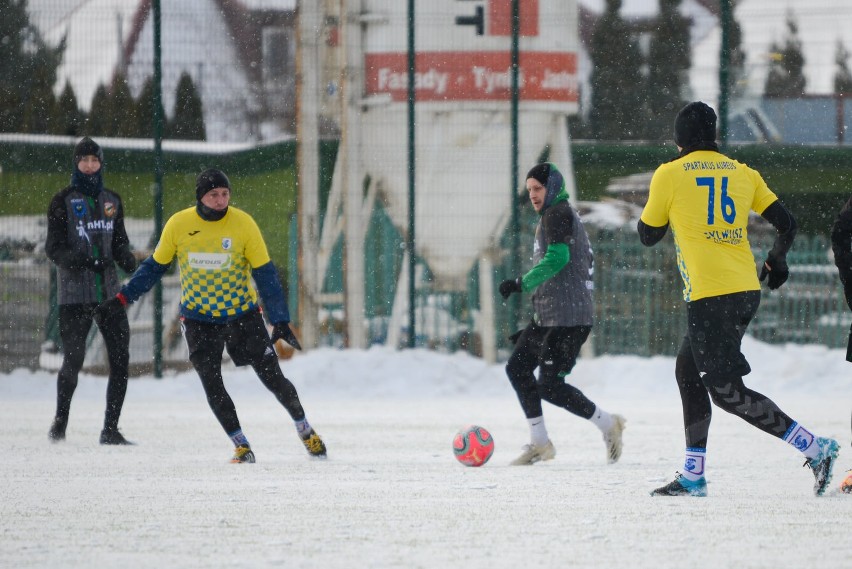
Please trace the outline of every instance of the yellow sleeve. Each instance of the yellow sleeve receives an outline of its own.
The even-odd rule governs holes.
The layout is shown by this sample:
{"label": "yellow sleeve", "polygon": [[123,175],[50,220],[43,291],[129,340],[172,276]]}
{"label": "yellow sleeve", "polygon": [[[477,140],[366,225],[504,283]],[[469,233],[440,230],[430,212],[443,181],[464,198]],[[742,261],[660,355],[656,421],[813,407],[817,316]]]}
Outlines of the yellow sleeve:
{"label": "yellow sleeve", "polygon": [[245,256],[252,269],[262,266],[270,262],[270,259],[266,245],[259,228],[255,221],[250,215],[246,214],[246,239]]}
{"label": "yellow sleeve", "polygon": [[177,251],[177,245],[175,239],[175,216],[172,216],[167,222],[164,228],[158,243],[153,254],[153,258],[158,264],[167,265],[171,263],[175,256]]}
{"label": "yellow sleeve", "polygon": [[760,173],[755,170],[750,169],[750,174],[754,177],[755,189],[753,204],[751,209],[757,213],[762,214],[768,206],[778,200],[777,195],[769,189],[766,183],[760,174]]}
{"label": "yellow sleeve", "polygon": [[650,183],[649,196],[648,200],[642,212],[641,219],[646,225],[653,227],[663,227],[669,223],[669,213],[673,196],[671,180],[671,176],[667,175],[662,165],[655,172]]}

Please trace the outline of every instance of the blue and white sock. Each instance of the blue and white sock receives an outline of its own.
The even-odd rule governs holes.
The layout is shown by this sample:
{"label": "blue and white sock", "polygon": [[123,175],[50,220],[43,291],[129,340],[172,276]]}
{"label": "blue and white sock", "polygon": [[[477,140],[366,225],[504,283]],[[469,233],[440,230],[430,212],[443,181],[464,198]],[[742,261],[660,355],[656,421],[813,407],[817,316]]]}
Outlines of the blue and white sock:
{"label": "blue and white sock", "polygon": [[296,430],[301,439],[305,439],[309,437],[313,429],[306,418],[302,418],[304,419],[295,421]]}
{"label": "blue and white sock", "polygon": [[532,444],[540,447],[545,445],[549,442],[549,437],[546,428],[543,416],[532,418],[528,420],[530,431],[530,439]]}
{"label": "blue and white sock", "polygon": [[690,481],[697,481],[704,478],[706,454],[706,448],[688,447],[685,453],[685,459],[682,476]]}
{"label": "blue and white sock", "polygon": [[798,449],[803,454],[808,458],[813,459],[819,454],[819,445],[815,444],[816,438],[812,433],[794,421],[784,436],[784,441]]}
{"label": "blue and white sock", "polygon": [[232,441],[235,446],[243,446],[250,447],[250,446],[246,438],[241,429],[227,435],[232,439]]}

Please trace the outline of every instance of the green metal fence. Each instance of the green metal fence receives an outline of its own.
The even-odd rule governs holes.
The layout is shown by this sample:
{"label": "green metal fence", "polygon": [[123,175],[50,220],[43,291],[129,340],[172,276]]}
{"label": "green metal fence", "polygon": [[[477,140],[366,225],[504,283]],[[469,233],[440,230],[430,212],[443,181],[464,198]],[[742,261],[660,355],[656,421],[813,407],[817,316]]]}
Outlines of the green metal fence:
{"label": "green metal fence", "polygon": [[[595,281],[596,323],[590,340],[594,354],[675,355],[685,331],[685,306],[673,243],[669,236],[652,249],[641,245],[632,226],[615,229],[588,226],[595,257]],[[752,337],[771,343],[814,343],[836,348],[846,345],[852,316],[845,304],[841,286],[831,258],[830,246],[825,237],[799,236],[788,258],[791,275],[786,285],[776,291],[763,290],[761,307],[748,332]],[[417,346],[447,351],[464,350],[479,355],[480,341],[475,323],[481,309],[477,270],[471,269],[466,293],[449,293],[431,289],[428,268],[421,264],[422,276],[416,287]],[[369,336],[371,344],[385,344],[390,334],[392,304],[401,263],[403,239],[379,209],[374,212],[368,237],[367,262],[370,283],[365,309],[369,325]],[[514,329],[509,320],[508,307],[496,296],[495,332],[500,356],[505,358],[511,349],[507,337]],[[323,345],[343,346],[342,324],[330,312],[323,326]],[[343,292],[342,253],[338,247],[338,259],[326,281],[326,292]],[[758,230],[753,249],[757,263],[764,258],[772,243],[771,233],[763,237]],[[507,267],[497,265],[494,276],[495,283],[508,276]],[[521,314],[530,314],[529,297],[523,295]],[[289,282],[296,282],[295,259],[291,259]],[[525,218],[523,223],[529,226],[532,220]]]}
{"label": "green metal fence", "polygon": [[[667,237],[654,248],[644,248],[632,230],[595,231],[596,288],[597,320],[594,332],[595,353],[624,353],[644,355],[675,354],[685,331],[685,307],[681,294],[682,282],[677,272],[672,241]],[[813,343],[835,348],[846,346],[852,315],[846,305],[841,284],[831,256],[830,244],[824,236],[798,236],[788,258],[790,278],[782,288],[770,292],[764,285],[760,309],[748,329],[748,335],[769,343]],[[764,259],[772,244],[771,234],[753,239],[753,252],[758,263]]]}
{"label": "green metal fence", "polygon": [[595,353],[651,355],[662,354],[674,354],[685,331],[685,307],[682,298],[682,281],[677,271],[674,248],[671,239],[667,238],[653,248],[643,247],[631,227],[614,230],[589,228],[595,259],[595,286],[596,320],[592,338]]}
{"label": "green metal fence", "polygon": [[[53,141],[0,142],[3,169],[0,175],[0,189],[9,199],[0,210],[0,370],[39,366],[42,344],[51,338],[50,263],[44,258],[45,207],[52,194],[67,181],[67,163],[73,139]],[[632,227],[613,229],[588,226],[595,253],[597,318],[590,345],[596,354],[674,354],[686,326],[679,278],[670,236],[651,249],[641,246]],[[217,154],[202,146],[194,152],[167,151],[166,215],[193,202],[192,179],[197,171],[210,164],[225,168],[237,185],[234,201],[256,216],[280,272],[286,276],[294,320],[299,321],[296,223],[293,158],[295,146],[291,142]],[[819,343],[830,347],[845,347],[852,316],[845,304],[826,238],[800,234],[789,256],[791,279],[778,291],[764,291],[761,309],[749,329],[750,335],[767,342]],[[416,345],[447,351],[462,350],[482,354],[480,280],[479,267],[471,267],[465,291],[436,291],[427,265],[418,259],[415,311]],[[407,338],[406,318],[394,319],[397,289],[404,258],[404,238],[380,207],[370,217],[366,245],[366,310],[371,344],[405,345],[393,341]],[[117,139],[101,139],[111,162],[105,180],[123,194],[139,248],[150,246],[150,176],[144,172],[150,158],[149,150],[129,148]],[[338,295],[340,302],[323,306],[321,345],[345,346],[343,256],[342,245],[338,243],[325,284],[325,292]],[[498,358],[506,358],[510,347],[505,339],[517,326],[509,320],[509,308],[495,293],[494,332],[498,343]],[[536,217],[529,207],[522,207],[521,251],[531,251]],[[143,361],[150,359],[149,325],[137,321],[132,343]],[[772,239],[754,231],[755,259],[763,259]],[[327,145],[323,154],[324,186],[334,158],[334,145]],[[509,267],[494,263],[493,282],[509,276]],[[521,315],[529,314],[529,298],[521,298]],[[831,214],[815,216],[829,228]],[[529,269],[529,253],[523,253],[523,270]],[[500,244],[506,255],[510,246],[507,238]],[[795,209],[798,219],[810,215]],[[143,310],[138,318],[151,319]],[[578,170],[589,166],[581,161]]]}
{"label": "green metal fence", "polygon": [[[632,227],[614,230],[589,227],[595,255],[596,322],[590,343],[595,354],[674,355],[685,330],[685,312],[672,242],[669,236],[652,249],[641,246]],[[760,311],[747,331],[752,337],[771,343],[812,343],[837,348],[845,346],[852,321],[825,237],[799,236],[788,258],[791,274],[789,281],[779,291],[764,290]],[[19,367],[38,367],[40,345],[50,337],[50,265],[41,253],[35,251],[26,258],[0,260],[0,339],[0,372]],[[427,266],[420,264],[416,303],[416,345],[449,352],[459,350],[481,355],[481,339],[476,330],[481,308],[477,270],[471,270],[467,292],[451,293],[432,289]],[[369,324],[370,343],[385,344],[391,336],[397,281],[402,265],[403,239],[380,209],[373,214],[367,247],[369,284],[365,308]],[[344,346],[345,338],[342,304],[327,306],[322,318],[322,346]],[[506,305],[496,296],[495,331],[500,359],[506,358],[510,349],[506,336],[513,331]],[[343,293],[342,252],[339,248],[326,281],[326,292]],[[756,259],[763,259],[772,241],[759,238],[754,249]],[[292,314],[298,322],[296,286],[289,287]],[[290,258],[289,282],[298,283],[294,257]],[[504,267],[495,267],[495,282],[503,277]],[[529,298],[522,299],[522,314],[529,310]],[[295,222],[290,224],[291,240],[296,233]],[[402,329],[396,337],[404,340],[407,330]],[[146,343],[141,331],[134,341]],[[296,251],[294,240],[290,247],[291,257]]]}

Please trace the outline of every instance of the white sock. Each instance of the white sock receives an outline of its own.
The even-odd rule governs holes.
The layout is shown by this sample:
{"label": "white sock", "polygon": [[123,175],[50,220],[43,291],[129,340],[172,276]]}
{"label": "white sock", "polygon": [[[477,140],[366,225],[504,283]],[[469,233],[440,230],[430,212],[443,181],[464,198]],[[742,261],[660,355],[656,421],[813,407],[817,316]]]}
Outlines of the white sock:
{"label": "white sock", "polygon": [[819,454],[819,446],[815,443],[816,437],[809,431],[795,421],[788,430],[784,437],[784,441],[798,449],[803,454],[808,458],[813,459]]}
{"label": "white sock", "polygon": [[546,445],[549,439],[544,420],[542,415],[528,420],[530,431],[530,435],[531,443],[536,446],[542,446]]}
{"label": "white sock", "polygon": [[611,415],[607,412],[603,410],[597,405],[589,420],[594,424],[605,434],[612,428],[614,422]]}
{"label": "white sock", "polygon": [[697,481],[704,477],[706,453],[706,448],[698,448],[688,447],[685,453],[685,459],[682,476],[690,481]]}

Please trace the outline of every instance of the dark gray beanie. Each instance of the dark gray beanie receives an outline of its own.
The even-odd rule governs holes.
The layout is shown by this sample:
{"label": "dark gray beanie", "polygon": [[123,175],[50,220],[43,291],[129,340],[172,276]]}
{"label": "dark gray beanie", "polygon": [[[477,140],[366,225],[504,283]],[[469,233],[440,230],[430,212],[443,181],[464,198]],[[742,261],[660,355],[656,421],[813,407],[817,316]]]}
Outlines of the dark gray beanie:
{"label": "dark gray beanie", "polygon": [[551,168],[550,163],[540,163],[535,166],[528,171],[526,178],[527,179],[531,178],[535,179],[544,186],[547,186],[547,182],[550,174]]}
{"label": "dark gray beanie", "polygon": [[83,137],[76,145],[74,149],[73,160],[73,165],[76,167],[80,161],[84,156],[92,155],[97,156],[98,160],[103,164],[104,160],[103,152],[100,146],[95,141],[88,137]]}
{"label": "dark gray beanie", "polygon": [[561,173],[555,165],[551,163],[540,163],[529,170],[525,179],[533,178],[543,185],[546,189],[545,198],[542,211],[551,205],[556,197],[563,191],[565,186],[564,179]]}
{"label": "dark gray beanie", "polygon": [[679,112],[674,122],[674,141],[680,148],[688,148],[703,142],[716,142],[716,128],[717,116],[713,109],[701,101],[689,103]]}
{"label": "dark gray beanie", "polygon": [[206,170],[199,174],[196,180],[196,196],[198,201],[208,192],[216,188],[224,187],[230,189],[231,187],[228,177],[220,170],[211,168]]}

